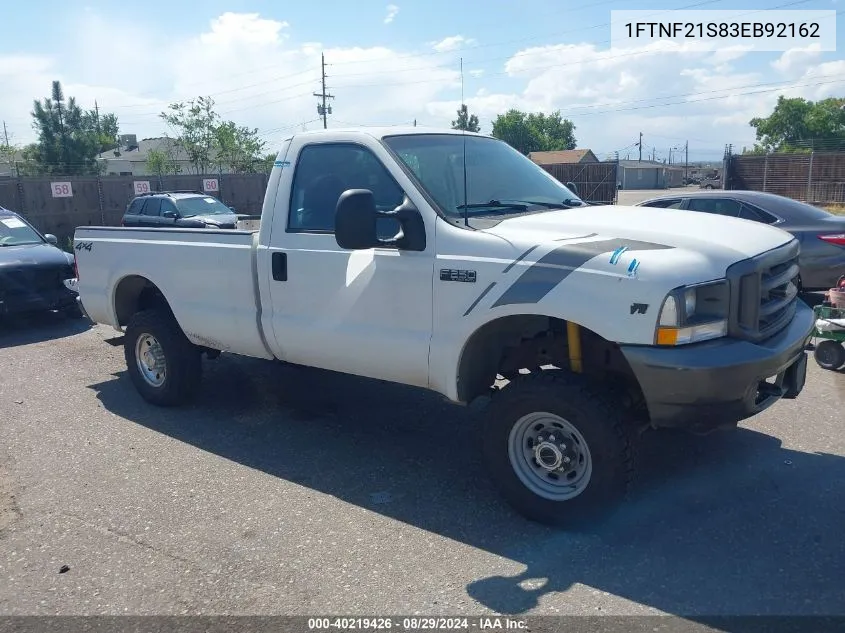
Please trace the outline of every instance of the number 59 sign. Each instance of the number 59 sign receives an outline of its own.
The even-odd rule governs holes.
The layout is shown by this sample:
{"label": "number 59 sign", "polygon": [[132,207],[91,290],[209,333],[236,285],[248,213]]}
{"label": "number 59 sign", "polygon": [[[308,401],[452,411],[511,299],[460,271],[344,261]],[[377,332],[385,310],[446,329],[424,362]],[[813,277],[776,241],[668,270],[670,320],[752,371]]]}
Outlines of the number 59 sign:
{"label": "number 59 sign", "polygon": [[71,182],[50,182],[51,187],[52,197],[56,198],[63,197],[72,197],[73,195]]}
{"label": "number 59 sign", "polygon": [[208,192],[215,192],[219,191],[219,186],[218,179],[203,179],[202,183],[203,191]]}
{"label": "number 59 sign", "polygon": [[149,181],[134,181],[134,190],[136,195],[140,195],[145,194],[150,192],[150,185]]}

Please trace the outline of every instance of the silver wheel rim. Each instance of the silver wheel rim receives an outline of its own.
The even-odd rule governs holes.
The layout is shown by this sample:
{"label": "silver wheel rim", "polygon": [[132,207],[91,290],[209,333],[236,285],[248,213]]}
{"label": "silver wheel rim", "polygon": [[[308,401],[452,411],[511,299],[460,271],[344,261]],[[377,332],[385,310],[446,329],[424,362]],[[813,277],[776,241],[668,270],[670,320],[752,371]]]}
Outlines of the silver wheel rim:
{"label": "silver wheel rim", "polygon": [[548,500],[559,501],[570,500],[583,492],[589,483],[592,472],[592,460],[588,445],[582,434],[570,423],[562,417],[546,412],[535,412],[522,417],[514,424],[509,435],[508,448],[510,463],[520,481],[534,494]]}
{"label": "silver wheel rim", "polygon": [[164,353],[160,344],[155,337],[149,334],[143,334],[138,339],[136,343],[135,352],[136,362],[139,372],[147,383],[154,387],[160,387],[164,382],[166,378],[166,365]]}

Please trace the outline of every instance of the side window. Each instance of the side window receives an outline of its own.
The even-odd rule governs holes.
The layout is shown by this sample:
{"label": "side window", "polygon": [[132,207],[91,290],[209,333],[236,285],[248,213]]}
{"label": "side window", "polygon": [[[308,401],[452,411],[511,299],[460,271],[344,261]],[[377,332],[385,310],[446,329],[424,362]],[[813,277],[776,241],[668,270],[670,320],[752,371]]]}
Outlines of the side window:
{"label": "side window", "polygon": [[[334,232],[334,221],[336,205],[341,194],[348,189],[368,189],[373,192],[377,208],[382,211],[390,211],[403,202],[404,193],[383,165],[369,150],[357,145],[345,143],[308,145],[302,149],[298,157],[291,194],[288,230],[306,232],[330,233]],[[398,223],[392,220],[378,223],[378,231],[380,238],[391,237],[398,232]]]}
{"label": "side window", "polygon": [[688,209],[695,211],[701,211],[731,217],[739,217],[741,206],[737,201],[729,199],[715,198],[691,198],[689,202]]}
{"label": "side window", "polygon": [[142,214],[146,216],[157,216],[160,214],[161,200],[160,198],[148,198],[145,202],[143,209]]}
{"label": "side window", "polygon": [[682,203],[682,199],[667,199],[663,200],[657,200],[649,202],[643,206],[662,208],[672,208],[676,209],[680,208]]}
{"label": "side window", "polygon": [[146,199],[140,198],[135,198],[131,203],[128,208],[126,212],[127,215],[140,215],[142,207]]}
{"label": "side window", "polygon": [[169,211],[175,213],[178,217],[178,212],[175,204],[172,200],[162,199],[161,202],[160,212],[162,216],[164,213]]}
{"label": "side window", "polygon": [[739,218],[751,220],[767,224],[774,224],[778,219],[770,214],[758,208],[742,203]]}

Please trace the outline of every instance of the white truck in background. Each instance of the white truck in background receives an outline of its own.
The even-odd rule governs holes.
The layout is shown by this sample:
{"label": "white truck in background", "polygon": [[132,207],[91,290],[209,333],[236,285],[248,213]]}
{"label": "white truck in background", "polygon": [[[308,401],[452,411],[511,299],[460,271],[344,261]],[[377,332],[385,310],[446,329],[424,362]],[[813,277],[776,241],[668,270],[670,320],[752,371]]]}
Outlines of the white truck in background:
{"label": "white truck in background", "polygon": [[813,311],[796,296],[798,242],[783,230],[743,220],[664,209],[585,205],[571,191],[507,144],[489,137],[456,131],[390,128],[305,132],[286,139],[269,177],[259,231],[78,227],[74,242],[81,304],[90,319],[125,333],[125,357],[131,381],[146,400],[157,405],[175,405],[191,400],[199,388],[203,358],[231,353],[326,369],[430,389],[459,404],[479,403],[487,428],[478,440],[491,476],[506,500],[529,519],[560,525],[580,523],[616,506],[631,480],[633,442],[643,428],[681,427],[700,432],[737,424],[779,400],[797,398],[806,379],[806,345],[813,327]]}

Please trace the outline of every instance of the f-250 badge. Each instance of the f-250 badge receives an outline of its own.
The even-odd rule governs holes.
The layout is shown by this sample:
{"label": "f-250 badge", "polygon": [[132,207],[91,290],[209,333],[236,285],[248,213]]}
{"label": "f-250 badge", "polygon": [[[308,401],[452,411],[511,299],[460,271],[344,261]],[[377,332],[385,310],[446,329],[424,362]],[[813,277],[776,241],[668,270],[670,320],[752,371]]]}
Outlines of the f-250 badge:
{"label": "f-250 badge", "polygon": [[446,281],[465,282],[472,283],[476,283],[476,270],[440,269],[440,281]]}

